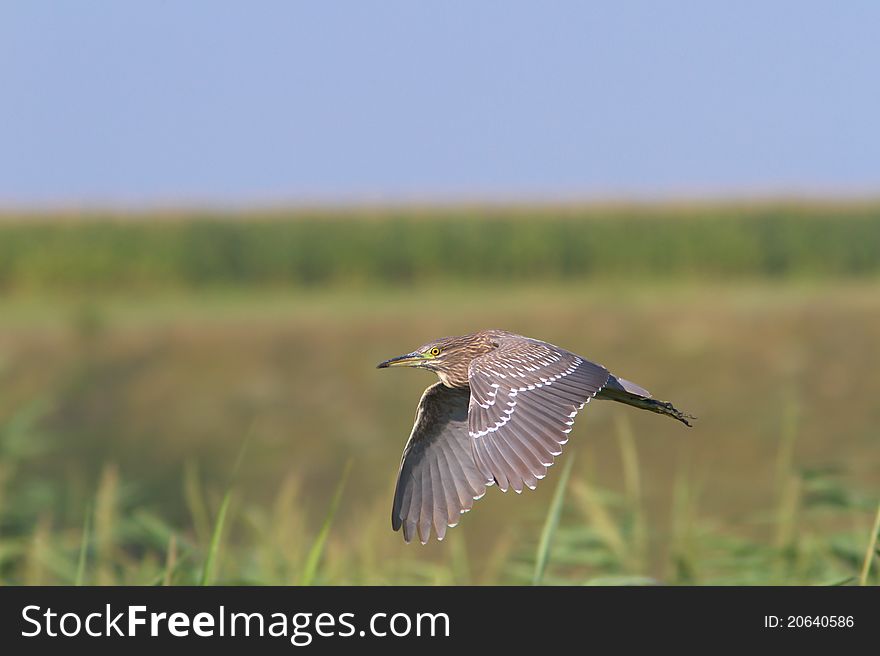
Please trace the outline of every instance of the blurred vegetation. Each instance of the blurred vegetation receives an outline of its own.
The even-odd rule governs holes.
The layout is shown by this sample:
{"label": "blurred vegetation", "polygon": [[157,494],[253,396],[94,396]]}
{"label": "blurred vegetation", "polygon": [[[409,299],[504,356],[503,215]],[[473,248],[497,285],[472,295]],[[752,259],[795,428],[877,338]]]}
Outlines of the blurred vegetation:
{"label": "blurred vegetation", "polygon": [[64,219],[8,216],[0,222],[0,290],[60,288],[85,290],[258,285],[304,286],[438,283],[446,281],[549,281],[589,278],[692,277],[855,277],[880,275],[880,204],[845,204],[814,207],[797,205],[691,206],[673,209],[638,206],[601,209],[467,210],[430,211],[402,210],[360,217],[341,212],[239,216],[121,217],[89,215]]}
{"label": "blurred vegetation", "polygon": [[[789,205],[397,211],[381,213],[174,217],[10,217],[0,220],[0,584],[186,584],[211,583],[344,584],[880,584],[876,551],[880,406],[880,205]],[[575,427],[563,466],[553,468],[537,491],[517,496],[491,491],[441,543],[405,545],[388,520],[394,477],[419,394],[432,379],[423,372],[376,371],[373,366],[430,338],[497,326],[540,337],[587,355],[700,417],[695,429],[609,403],[594,403]]]}
{"label": "blurred vegetation", "polygon": [[[842,487],[832,474],[797,470],[784,463],[782,487],[793,484],[794,492],[783,490],[774,506],[759,510],[748,521],[773,527],[776,539],[769,542],[738,535],[697,511],[697,492],[686,475],[676,478],[672,509],[671,550],[651,571],[651,538],[646,518],[636,447],[627,422],[618,423],[617,440],[623,455],[626,490],[622,495],[598,487],[586,477],[569,482],[573,458],[566,462],[541,528],[537,519],[526,534],[515,538],[508,532],[495,541],[479,571],[472,566],[462,532],[454,533],[441,560],[420,560],[417,544],[402,560],[385,557],[384,522],[371,519],[369,532],[351,540],[339,539],[347,531],[333,522],[345,489],[345,472],[329,505],[309,511],[309,497],[297,479],[287,478],[269,505],[247,503],[233,477],[220,498],[208,498],[199,477],[185,482],[188,523],[174,525],[131,484],[121,480],[117,467],[107,465],[98,479],[91,501],[77,507],[57,501],[70,495],[67,481],[20,476],[19,467],[44,456],[30,411],[0,432],[3,466],[0,482],[0,584],[192,585],[207,584],[447,584],[652,585],[663,584],[813,584],[836,585],[880,583],[880,552],[876,545],[880,506],[869,534],[871,502]],[[337,530],[337,540],[328,544],[328,535]]]}

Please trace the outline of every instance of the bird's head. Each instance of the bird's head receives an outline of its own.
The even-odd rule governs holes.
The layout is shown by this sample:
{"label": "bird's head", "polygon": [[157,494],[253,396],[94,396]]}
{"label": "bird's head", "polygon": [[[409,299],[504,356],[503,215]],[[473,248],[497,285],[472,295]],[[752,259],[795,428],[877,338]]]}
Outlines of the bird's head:
{"label": "bird's head", "polygon": [[411,352],[379,363],[378,368],[402,366],[422,368],[435,372],[443,383],[449,387],[466,387],[468,383],[468,369],[471,361],[496,347],[495,335],[501,331],[483,331],[462,336],[441,338],[427,343]]}
{"label": "bird's head", "polygon": [[379,364],[377,368],[383,368],[403,366],[429,369],[436,372],[443,371],[450,361],[457,360],[463,356],[461,339],[454,337],[445,337],[424,344],[413,351],[384,361]]}

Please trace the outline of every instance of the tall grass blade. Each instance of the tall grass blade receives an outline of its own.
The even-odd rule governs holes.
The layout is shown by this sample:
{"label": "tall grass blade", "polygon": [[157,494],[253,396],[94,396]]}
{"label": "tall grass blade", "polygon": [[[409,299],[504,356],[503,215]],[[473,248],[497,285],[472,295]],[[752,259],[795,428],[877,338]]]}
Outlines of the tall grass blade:
{"label": "tall grass blade", "polygon": [[793,470],[795,445],[799,427],[801,410],[798,399],[794,392],[790,390],[785,397],[783,404],[783,413],[780,439],[776,461],[776,479],[782,486]]}
{"label": "tall grass blade", "polygon": [[114,566],[120,555],[117,549],[117,539],[120,533],[119,509],[120,501],[120,479],[119,470],[116,464],[111,463],[106,465],[103,470],[95,497],[94,518],[94,540],[96,557],[95,562],[95,582],[99,585],[111,585],[118,584],[119,570]]}
{"label": "tall grass blade", "polygon": [[621,458],[627,501],[631,515],[632,531],[628,553],[629,559],[628,566],[634,571],[640,572],[645,568],[648,550],[648,533],[642,501],[642,494],[641,471],[636,444],[630,422],[625,415],[617,414],[615,418],[616,435]]}
{"label": "tall grass blade", "polygon": [[590,525],[596,532],[603,542],[621,564],[626,564],[628,560],[628,548],[623,536],[598,492],[585,482],[579,480],[572,484],[573,495],[580,505]]}
{"label": "tall grass blade", "polygon": [[206,586],[211,585],[213,581],[215,564],[220,545],[223,530],[232,493],[230,488],[225,494],[221,504],[215,524],[207,556],[202,573],[200,581],[200,586]]}
{"label": "tall grass blade", "polygon": [[863,586],[867,585],[868,577],[869,573],[876,549],[878,534],[880,531],[880,505],[879,503],[876,513],[872,530],[868,545],[866,551],[864,560],[859,579],[859,585]]}
{"label": "tall grass blade", "polygon": [[209,534],[210,521],[202,492],[198,464],[195,460],[185,462],[184,471],[184,496],[193,524],[198,542],[202,545]]}
{"label": "tall grass blade", "polygon": [[79,587],[83,585],[87,555],[87,551],[90,537],[91,525],[91,507],[87,507],[84,520],[75,579],[75,586]]}
{"label": "tall grass blade", "polygon": [[677,474],[673,484],[673,494],[671,516],[671,539],[670,554],[673,580],[681,584],[695,584],[697,577],[697,558],[694,552],[695,542],[695,522],[694,499],[696,495],[692,487],[689,474],[685,468],[681,468]]}
{"label": "tall grass blade", "polygon": [[172,581],[172,576],[177,564],[177,551],[176,536],[172,533],[169,539],[165,570],[162,582],[162,586],[170,586]]}
{"label": "tall grass blade", "polygon": [[542,531],[536,555],[535,566],[532,582],[533,585],[541,585],[549,558],[549,554],[558,525],[562,510],[566,487],[574,461],[574,457],[570,454],[556,488]]}
{"label": "tall grass blade", "polygon": [[778,506],[774,544],[780,550],[793,548],[796,537],[797,518],[802,494],[802,481],[794,467],[794,449],[797,436],[800,410],[797,399],[793,393],[789,393],[785,399],[780,440],[777,454],[776,473]]}
{"label": "tall grass blade", "polygon": [[24,567],[24,585],[29,586],[46,585],[45,581],[47,553],[50,547],[51,527],[51,518],[44,513],[38,519],[31,538],[30,544],[26,551],[26,555]]}
{"label": "tall grass blade", "polygon": [[254,430],[255,422],[252,421],[240,448],[233,466],[230,483],[222,501],[212,535],[207,556],[201,576],[200,585],[205,586],[213,584],[215,564],[219,550],[225,522],[232,495],[234,485]]}
{"label": "tall grass blade", "polygon": [[308,554],[304,568],[300,578],[299,585],[308,586],[313,584],[331,526],[339,505],[353,461],[349,459],[345,466],[343,473],[338,484],[323,524]]}

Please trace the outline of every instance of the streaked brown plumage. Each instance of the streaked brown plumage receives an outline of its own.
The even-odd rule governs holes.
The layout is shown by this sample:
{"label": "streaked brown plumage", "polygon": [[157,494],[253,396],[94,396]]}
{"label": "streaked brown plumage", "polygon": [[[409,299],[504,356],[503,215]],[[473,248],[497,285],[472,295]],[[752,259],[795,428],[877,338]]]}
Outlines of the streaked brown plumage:
{"label": "streaked brown plumage", "polygon": [[674,418],[689,426],[691,417],[675,409],[670,403],[654,400],[646,390],[573,353],[541,341],[500,330],[486,330],[458,337],[445,337],[425,344],[412,352],[380,363],[379,368],[402,366],[424,368],[436,373],[441,380],[426,389],[419,403],[415,422],[401,461],[392,512],[392,529],[402,529],[407,543],[417,534],[423,544],[429,540],[432,527],[439,540],[485,492],[487,486],[497,483],[501,491],[534,489],[567,441],[577,412],[593,398],[613,400]]}

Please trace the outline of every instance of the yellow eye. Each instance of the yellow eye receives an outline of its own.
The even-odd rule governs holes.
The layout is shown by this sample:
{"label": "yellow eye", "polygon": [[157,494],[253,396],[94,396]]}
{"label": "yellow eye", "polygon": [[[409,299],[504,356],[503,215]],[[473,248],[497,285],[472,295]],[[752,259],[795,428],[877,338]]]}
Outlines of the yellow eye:
{"label": "yellow eye", "polygon": [[434,357],[438,356],[440,354],[441,350],[441,349],[437,347],[434,347],[430,349],[429,354]]}

